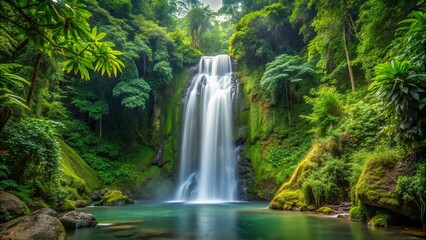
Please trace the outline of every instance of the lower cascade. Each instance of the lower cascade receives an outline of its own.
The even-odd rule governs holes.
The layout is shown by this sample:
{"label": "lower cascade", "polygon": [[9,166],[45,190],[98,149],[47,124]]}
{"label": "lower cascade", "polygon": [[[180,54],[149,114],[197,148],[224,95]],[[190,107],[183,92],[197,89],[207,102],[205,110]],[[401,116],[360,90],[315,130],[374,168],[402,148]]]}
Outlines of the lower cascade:
{"label": "lower cascade", "polygon": [[237,87],[235,77],[232,71],[231,58],[227,55],[219,55],[212,57],[202,57],[199,64],[198,74],[194,76],[187,92],[184,114],[179,181],[175,201],[182,201],[210,202],[219,201],[236,201],[237,183],[236,169],[237,157],[233,144],[232,109],[232,100],[235,96]]}

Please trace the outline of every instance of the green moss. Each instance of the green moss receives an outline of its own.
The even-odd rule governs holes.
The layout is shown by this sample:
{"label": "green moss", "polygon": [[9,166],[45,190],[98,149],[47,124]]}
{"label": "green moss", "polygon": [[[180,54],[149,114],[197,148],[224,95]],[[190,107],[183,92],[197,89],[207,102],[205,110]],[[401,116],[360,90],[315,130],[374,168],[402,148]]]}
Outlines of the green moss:
{"label": "green moss", "polygon": [[37,198],[36,199],[32,199],[32,201],[27,203],[27,206],[32,210],[36,210],[42,208],[48,208],[50,207],[47,203],[42,200],[44,199]]}
{"label": "green moss", "polygon": [[391,224],[392,219],[390,215],[384,213],[380,213],[380,214],[375,215],[368,223],[369,226],[382,227],[386,227]]}
{"label": "green moss", "polygon": [[252,161],[254,170],[256,175],[260,173],[260,166],[262,159],[261,146],[259,142],[254,142],[256,143],[247,146],[244,153],[244,156]]}
{"label": "green moss", "polygon": [[248,137],[250,142],[253,143],[259,138],[259,136],[261,128],[262,120],[260,115],[260,111],[258,106],[254,104],[252,104],[249,109],[248,118],[249,122],[248,120],[249,135]]}
{"label": "green moss", "polygon": [[182,96],[184,89],[185,84],[189,77],[189,72],[185,69],[177,73],[176,72],[174,79],[168,87],[168,91],[163,100],[161,106],[163,106],[162,121],[162,131],[165,136],[169,135],[173,130],[173,128],[181,117],[181,111],[182,107],[178,105],[181,103],[180,99]]}
{"label": "green moss", "polygon": [[363,212],[361,207],[359,206],[354,206],[353,208],[352,206],[349,212],[351,220],[358,221],[362,221],[360,220],[364,219],[365,215]]}
{"label": "green moss", "polygon": [[328,214],[332,214],[333,212],[333,211],[330,207],[326,206],[324,206],[322,207],[317,210],[319,213]]}
{"label": "green moss", "polygon": [[289,190],[284,190],[274,197],[274,200],[270,202],[269,208],[283,210],[291,210],[295,207],[301,208],[301,207],[305,205],[302,192],[299,190],[293,190],[295,191]]}
{"label": "green moss", "polygon": [[26,216],[31,214],[31,210],[27,207],[26,206],[23,210],[23,214],[26,215]]}
{"label": "green moss", "polygon": [[74,210],[76,207],[76,203],[75,205],[74,201],[67,199],[65,199],[62,204],[59,208],[59,211],[64,212],[66,212]]}
{"label": "green moss", "polygon": [[68,199],[72,200],[76,200],[80,198],[80,196],[77,191],[78,190],[74,188],[64,187],[64,188],[68,194],[66,197]]}
{"label": "green moss", "polygon": [[389,172],[402,157],[400,150],[396,149],[379,148],[370,155],[366,161],[361,175],[356,185],[356,194],[361,201],[372,204],[376,204],[392,206],[398,206],[398,201],[394,187],[391,182],[384,182],[386,181],[385,177]]}
{"label": "green moss", "polygon": [[85,185],[90,189],[96,189],[101,187],[101,183],[97,175],[96,171],[91,168],[75,151],[62,140],[59,140],[60,145],[61,149],[61,155],[62,159],[60,165],[63,171],[63,175],[66,179],[62,178],[62,182],[68,182],[67,185],[76,188],[81,192],[84,191]]}
{"label": "green moss", "polygon": [[154,179],[161,177],[161,169],[159,167],[153,166],[152,166],[142,173],[139,180],[141,184],[142,186],[142,184]]}
{"label": "green moss", "polygon": [[123,194],[121,191],[117,190],[109,190],[102,196],[101,200],[95,205],[106,206],[114,206],[124,204],[133,203],[133,199],[132,201],[128,196],[123,195]]}
{"label": "green moss", "polygon": [[120,162],[126,163],[134,165],[137,170],[141,172],[148,168],[150,165],[156,154],[156,151],[150,147],[145,145],[138,145],[136,146],[130,146],[127,148],[123,150],[123,154],[119,157]]}
{"label": "green moss", "polygon": [[313,211],[317,208],[316,207],[312,205],[308,205],[304,204],[305,205],[302,205],[300,209],[302,210],[300,211]]}
{"label": "green moss", "polygon": [[178,158],[177,153],[175,150],[174,145],[174,139],[170,138],[169,138],[165,144],[164,147],[164,154],[163,158],[169,163],[163,165],[163,169],[167,171],[170,174],[172,174],[175,166],[175,161],[173,161],[173,160]]}
{"label": "green moss", "polygon": [[[343,175],[339,172],[344,165],[341,163],[337,163],[335,159],[329,160],[324,160],[331,155],[325,151],[321,145],[314,144],[297,167],[288,181],[281,185],[281,186],[271,203],[274,207],[274,201],[279,201],[283,202],[282,197],[287,194],[282,195],[282,192],[297,191],[301,193],[301,200],[299,205],[303,206],[316,204],[318,206],[332,202],[336,199],[339,194],[335,191],[333,187],[336,183],[329,184],[325,187],[327,191],[325,193],[315,194],[319,196],[312,196],[315,192],[322,190],[314,184],[309,184],[306,182],[313,173],[324,173],[324,175],[330,175],[333,177],[333,181],[337,181],[341,177],[336,175]],[[323,183],[318,180],[310,179],[316,183]],[[277,204],[282,206],[282,203]]]}

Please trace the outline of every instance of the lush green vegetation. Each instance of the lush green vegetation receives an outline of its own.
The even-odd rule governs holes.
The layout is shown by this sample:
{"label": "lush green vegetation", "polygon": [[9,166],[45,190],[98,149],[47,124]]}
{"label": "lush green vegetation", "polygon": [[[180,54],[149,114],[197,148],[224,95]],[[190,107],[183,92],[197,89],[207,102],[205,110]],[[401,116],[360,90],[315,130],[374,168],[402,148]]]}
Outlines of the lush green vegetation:
{"label": "lush green vegetation", "polygon": [[413,219],[425,228],[426,200],[425,154],[426,132],[426,6],[424,1],[397,1],[375,0],[353,1],[300,0],[236,1],[224,0],[222,8],[216,13],[198,0],[111,0],[105,1],[83,0],[46,1],[34,0],[5,0],[0,3],[0,189],[14,193],[34,208],[49,206],[63,211],[89,204],[92,189],[110,189],[110,198],[126,200],[115,188],[136,198],[170,197],[178,165],[182,103],[190,73],[189,68],[203,55],[229,53],[232,57],[242,93],[235,121],[238,143],[244,145],[242,157],[252,165],[253,179],[250,187],[251,199],[272,200],[270,208],[312,210],[328,214],[332,209],[326,205],[351,202],[351,218],[368,221],[373,225],[387,226],[402,216]]}
{"label": "lush green vegetation", "polygon": [[[120,188],[140,197],[162,197],[148,192],[142,186],[157,188],[166,184],[170,188],[170,180],[176,169],[179,132],[173,126],[180,125],[181,107],[179,99],[183,97],[185,82],[188,78],[186,67],[198,61],[203,52],[210,54],[226,53],[233,25],[214,20],[214,12],[198,1],[189,2],[181,1],[103,1],[99,2],[87,0],[75,1],[21,1],[10,0],[0,3],[1,18],[0,41],[4,47],[0,51],[0,131],[1,138],[0,189],[15,193],[35,208],[48,205],[57,209],[66,210],[90,203],[91,190],[102,188]],[[156,151],[163,152],[155,162]],[[185,4],[187,11],[181,9]]]}

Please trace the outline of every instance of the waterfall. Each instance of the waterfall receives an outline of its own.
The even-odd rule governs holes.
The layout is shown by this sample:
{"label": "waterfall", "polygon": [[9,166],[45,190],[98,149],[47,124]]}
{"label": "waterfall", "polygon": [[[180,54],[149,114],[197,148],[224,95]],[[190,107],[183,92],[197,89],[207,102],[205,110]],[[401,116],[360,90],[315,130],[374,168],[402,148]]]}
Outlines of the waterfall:
{"label": "waterfall", "polygon": [[194,201],[201,202],[224,201],[235,201],[237,185],[236,167],[237,159],[233,144],[232,109],[232,100],[237,91],[235,77],[232,71],[231,61],[229,55],[219,55],[212,57],[202,57],[199,64],[198,74],[194,76],[187,92],[184,113],[184,118],[178,188],[176,195],[176,201]]}

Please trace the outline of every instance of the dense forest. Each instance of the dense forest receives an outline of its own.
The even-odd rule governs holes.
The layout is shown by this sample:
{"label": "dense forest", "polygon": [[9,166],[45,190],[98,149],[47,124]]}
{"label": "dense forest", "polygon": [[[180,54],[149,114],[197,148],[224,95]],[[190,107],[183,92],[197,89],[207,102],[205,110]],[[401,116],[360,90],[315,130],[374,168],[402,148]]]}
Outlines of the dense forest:
{"label": "dense forest", "polygon": [[189,78],[196,71],[194,67],[203,55],[230,54],[240,89],[234,120],[234,140],[241,147],[238,178],[248,200],[270,201],[270,208],[286,210],[307,210],[334,211],[327,206],[350,202],[350,218],[381,226],[405,223],[426,229],[426,2],[407,0],[396,1],[380,0],[293,0],[223,0],[221,9],[215,12],[198,0],[5,0],[0,2],[0,183],[0,189],[15,194],[33,210],[45,207],[66,211],[90,204],[93,190],[118,189],[135,199],[167,199],[173,196],[179,163],[183,104]]}

